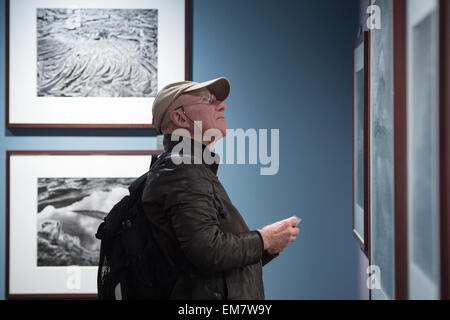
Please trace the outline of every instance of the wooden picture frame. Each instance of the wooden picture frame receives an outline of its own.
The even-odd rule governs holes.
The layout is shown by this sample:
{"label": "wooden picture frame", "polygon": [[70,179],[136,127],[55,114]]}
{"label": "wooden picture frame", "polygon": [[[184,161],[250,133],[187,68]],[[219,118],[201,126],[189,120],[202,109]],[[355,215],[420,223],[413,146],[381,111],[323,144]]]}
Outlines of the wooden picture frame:
{"label": "wooden picture frame", "polygon": [[406,0],[395,0],[393,3],[393,42],[394,66],[393,70],[394,76],[394,169],[394,232],[395,254],[395,300],[404,300],[408,298],[407,238],[407,158],[406,101],[406,70],[407,66],[406,59]]}
{"label": "wooden picture frame", "polygon": [[441,262],[440,266],[441,274],[441,299],[450,300],[450,201],[450,3],[446,0],[440,0],[440,25],[439,29],[440,35],[440,81],[440,231],[441,237],[440,242],[441,254]]}
{"label": "wooden picture frame", "polygon": [[[128,193],[128,183],[146,173],[150,166],[152,154],[160,154],[162,150],[127,151],[6,151],[6,269],[5,294],[6,298],[97,298],[97,266],[95,261],[100,240],[94,238],[96,228],[105,215],[120,198]],[[22,201],[25,196],[28,201]]]}
{"label": "wooden picture frame", "polygon": [[[33,2],[25,0],[6,0],[6,65],[5,118],[6,128],[153,128],[151,107],[158,90],[170,83],[190,79],[191,0],[139,0],[131,2],[124,0],[38,0]],[[102,19],[101,23],[95,21],[98,16]]]}
{"label": "wooden picture frame", "polygon": [[[369,246],[369,212],[367,194],[368,196],[368,164],[368,158],[369,152],[368,137],[369,113],[368,115],[369,97],[370,54],[369,49],[370,37],[368,31],[363,31],[355,43],[353,53],[353,158],[353,227],[353,234],[360,244],[362,250],[368,256]],[[360,206],[357,206],[356,193],[362,191],[363,201],[362,216]],[[357,133],[357,121],[362,122],[364,128]],[[358,232],[357,220],[363,220],[359,228],[363,230],[363,235]],[[359,181],[359,187],[356,181],[358,178],[358,168],[359,168],[360,179],[362,178],[364,182]],[[362,104],[358,107],[364,110],[357,110],[358,106],[358,100],[363,99]],[[358,149],[362,159],[356,160]],[[364,82],[362,86],[357,83],[361,81],[361,77]],[[364,189],[359,191],[358,188]],[[361,216],[358,219],[357,215]]]}

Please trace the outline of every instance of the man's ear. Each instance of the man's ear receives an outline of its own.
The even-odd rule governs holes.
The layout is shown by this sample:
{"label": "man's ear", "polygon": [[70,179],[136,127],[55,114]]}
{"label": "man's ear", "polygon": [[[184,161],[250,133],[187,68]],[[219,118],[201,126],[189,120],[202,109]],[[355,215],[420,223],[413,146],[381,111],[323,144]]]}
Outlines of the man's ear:
{"label": "man's ear", "polygon": [[178,128],[184,128],[188,129],[190,128],[190,124],[187,120],[185,115],[184,115],[180,109],[176,110],[175,110],[170,113],[170,118],[174,125]]}

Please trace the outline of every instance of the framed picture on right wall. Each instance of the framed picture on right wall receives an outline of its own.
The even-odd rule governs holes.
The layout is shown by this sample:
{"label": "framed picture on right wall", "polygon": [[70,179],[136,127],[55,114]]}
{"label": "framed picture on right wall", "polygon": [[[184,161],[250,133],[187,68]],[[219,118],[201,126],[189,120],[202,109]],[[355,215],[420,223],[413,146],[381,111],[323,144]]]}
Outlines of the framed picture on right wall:
{"label": "framed picture on right wall", "polygon": [[369,72],[368,68],[369,60],[369,39],[368,32],[362,32],[355,44],[354,48],[353,67],[353,233],[360,244],[363,250],[367,255],[368,249],[368,229],[367,192],[367,173],[367,151],[368,113],[368,76]]}
{"label": "framed picture on right wall", "polygon": [[408,283],[408,293],[409,299],[440,299],[440,285],[441,281],[440,258],[440,160],[439,147],[440,143],[439,122],[439,0],[408,0],[406,11],[407,67],[407,116],[406,120],[407,134],[407,192],[407,236],[408,257],[407,261]]}
{"label": "framed picture on right wall", "polygon": [[395,299],[395,275],[394,190],[394,97],[393,93],[394,77],[393,69],[394,61],[394,34],[393,30],[394,22],[393,16],[394,0],[379,0],[375,2],[382,12],[381,19],[382,28],[370,30],[370,66],[369,133],[369,189],[370,239],[369,262],[371,266],[377,266],[381,275],[379,285],[374,287],[371,291],[371,299]]}
{"label": "framed picture on right wall", "polygon": [[[363,118],[364,131],[362,161],[364,193],[364,204],[360,210],[368,229],[360,227],[363,237],[370,266],[377,266],[381,280],[369,292],[370,299],[423,300],[450,299],[450,0],[400,0],[392,1],[377,0],[368,3],[377,5],[383,13],[381,20],[382,29],[370,30],[368,36],[369,42],[368,63],[360,65],[368,74],[360,94],[366,97],[358,101],[358,83],[354,79],[354,128],[358,117],[358,102],[364,100],[366,105]],[[354,208],[358,205],[357,143],[354,143]],[[358,210],[354,210],[354,233],[358,230],[356,220]],[[358,130],[354,130],[354,142],[358,140]]]}

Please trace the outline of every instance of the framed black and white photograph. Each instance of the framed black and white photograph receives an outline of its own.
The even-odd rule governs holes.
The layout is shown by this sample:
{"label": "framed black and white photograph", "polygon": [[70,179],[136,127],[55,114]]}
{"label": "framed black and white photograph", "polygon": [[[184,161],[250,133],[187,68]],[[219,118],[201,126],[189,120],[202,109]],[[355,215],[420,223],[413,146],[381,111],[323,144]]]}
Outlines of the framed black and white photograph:
{"label": "framed black and white photograph", "polygon": [[362,32],[355,45],[353,56],[353,153],[353,233],[359,242],[366,255],[368,252],[368,240],[367,183],[367,158],[368,146],[367,142],[368,136],[368,90],[369,86],[368,79],[369,47],[369,36],[368,32]]}
{"label": "framed black and white photograph", "polygon": [[170,83],[189,79],[189,9],[187,0],[138,0],[134,1],[116,0],[15,0],[7,2],[7,127],[151,127],[152,117],[151,107],[159,89]]}
{"label": "framed black and white photograph", "polygon": [[100,241],[94,237],[98,227],[112,207],[125,196],[129,194],[128,187],[134,180],[147,172],[151,162],[151,155],[161,151],[7,151],[7,261],[6,284],[8,297],[96,297],[97,285],[96,279],[99,259]]}
{"label": "framed black and white photograph", "polygon": [[408,204],[408,271],[409,283],[408,287],[410,299],[440,299],[440,218],[440,204],[439,134],[439,0],[409,0],[407,4],[407,102],[407,151],[408,184],[407,188]]}
{"label": "framed black and white photograph", "polygon": [[394,97],[393,86],[394,68],[393,13],[394,5],[392,0],[379,0],[375,2],[382,12],[381,21],[383,28],[370,30],[370,108],[369,115],[370,119],[369,132],[370,144],[370,180],[370,242],[371,246],[370,255],[370,264],[378,266],[382,275],[379,288],[371,290],[371,299],[395,299],[395,274],[394,211]]}
{"label": "framed black and white photograph", "polygon": [[39,177],[37,181],[38,194],[37,211],[37,266],[98,266],[100,243],[94,236],[100,222],[114,205],[124,196],[128,194],[128,186],[133,182],[134,178],[98,178],[48,177]]}

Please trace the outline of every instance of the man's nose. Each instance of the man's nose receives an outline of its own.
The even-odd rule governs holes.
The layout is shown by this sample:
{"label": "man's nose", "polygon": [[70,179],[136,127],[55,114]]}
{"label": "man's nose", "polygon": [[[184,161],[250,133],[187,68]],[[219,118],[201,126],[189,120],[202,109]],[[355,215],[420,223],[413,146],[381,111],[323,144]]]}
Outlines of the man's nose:
{"label": "man's nose", "polygon": [[227,106],[226,104],[220,101],[219,102],[216,106],[216,111],[223,112],[226,110]]}

